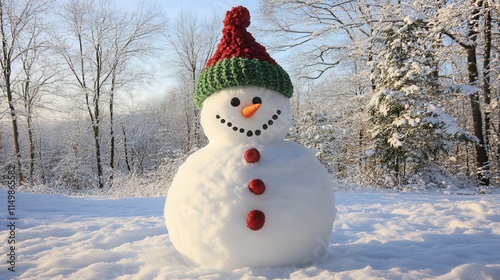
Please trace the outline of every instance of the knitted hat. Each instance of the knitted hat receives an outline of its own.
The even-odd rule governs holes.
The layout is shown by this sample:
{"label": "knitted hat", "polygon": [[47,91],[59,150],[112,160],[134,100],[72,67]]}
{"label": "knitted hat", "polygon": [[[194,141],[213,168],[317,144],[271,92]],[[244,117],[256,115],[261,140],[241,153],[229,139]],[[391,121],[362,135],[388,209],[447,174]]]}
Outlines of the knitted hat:
{"label": "knitted hat", "polygon": [[230,87],[251,85],[271,89],[280,93],[289,98],[293,95],[293,86],[287,72],[272,59],[267,52],[264,46],[256,42],[254,38],[246,29],[250,24],[250,15],[247,8],[240,6],[233,8],[227,12],[224,21],[224,27],[222,31],[222,37],[216,51],[212,57],[207,63],[198,80],[194,96],[194,100],[195,104],[198,108],[202,108],[203,101],[210,95],[215,92]]}

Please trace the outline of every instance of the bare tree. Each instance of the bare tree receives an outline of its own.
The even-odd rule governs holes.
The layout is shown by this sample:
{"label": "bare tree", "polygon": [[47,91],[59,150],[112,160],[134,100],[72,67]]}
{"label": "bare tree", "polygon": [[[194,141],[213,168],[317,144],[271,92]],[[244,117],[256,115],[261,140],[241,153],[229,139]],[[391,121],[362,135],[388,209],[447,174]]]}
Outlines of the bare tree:
{"label": "bare tree", "polygon": [[109,165],[110,171],[109,180],[110,188],[113,182],[115,163],[114,105],[115,101],[115,93],[118,88],[132,81],[143,80],[141,71],[135,71],[134,76],[126,75],[126,72],[132,62],[151,56],[159,48],[150,42],[163,35],[166,22],[160,10],[154,6],[145,7],[144,2],[141,2],[131,14],[125,13],[115,18],[112,36],[113,41],[111,46],[114,50],[113,59],[110,70],[111,72],[111,79],[109,87],[109,110],[110,132],[110,160]]}
{"label": "bare tree", "polygon": [[182,93],[185,111],[186,133],[186,138],[185,149],[189,150],[194,147],[199,145],[201,140],[201,130],[199,122],[199,111],[194,107],[193,96],[198,76],[213,53],[219,40],[221,24],[216,16],[209,19],[201,20],[192,13],[181,12],[174,23],[170,38],[169,43],[175,54],[174,62],[178,73],[178,79]]}
{"label": "bare tree", "polygon": [[373,1],[348,0],[344,1],[311,1],[289,0],[273,0],[269,1],[262,1],[261,12],[266,22],[260,29],[267,32],[271,32],[283,40],[273,43],[275,50],[284,51],[297,48],[305,49],[301,54],[302,59],[300,62],[302,66],[301,77],[317,79],[338,66],[343,62],[357,57],[364,61],[371,61],[373,56],[372,43],[372,32],[374,23],[378,22],[379,10],[386,4]]}
{"label": "bare tree", "polygon": [[50,93],[52,84],[57,81],[57,76],[58,71],[53,62],[47,61],[47,54],[49,50],[48,45],[43,36],[43,26],[35,23],[30,28],[30,35],[26,45],[26,49],[20,57],[22,64],[22,70],[19,76],[20,98],[22,101],[27,124],[29,147],[29,155],[30,159],[29,174],[30,179],[33,180],[36,151],[35,152],[36,145],[34,123],[34,116],[36,107],[43,107],[42,98],[44,94]]}
{"label": "bare tree", "polygon": [[[115,95],[118,88],[145,76],[137,71],[133,74],[127,73],[132,63],[151,54],[155,46],[149,42],[153,37],[161,35],[166,24],[160,9],[153,7],[146,8],[144,1],[140,4],[134,13],[125,13],[106,1],[72,0],[63,6],[61,13],[61,21],[66,23],[66,32],[60,39],[57,48],[64,59],[85,101],[85,106],[90,118],[93,134],[98,183],[99,188],[103,188],[105,184],[103,162],[104,153],[101,148],[101,137],[104,129],[101,124],[105,112],[104,101],[108,104],[111,127],[114,123],[114,115]],[[113,179],[115,141],[114,128],[110,128],[110,164],[111,174],[109,179]]]}
{"label": "bare tree", "polygon": [[24,180],[19,134],[18,113],[16,109],[16,101],[14,97],[14,86],[16,77],[14,73],[21,62],[21,58],[27,52],[37,46],[25,42],[30,41],[32,33],[30,33],[29,26],[36,23],[40,17],[48,7],[49,1],[23,0],[10,1],[0,0],[0,24],[1,50],[0,65],[2,69],[2,91],[6,96],[10,113],[12,125],[14,146],[17,169],[17,175],[19,183],[22,184]]}
{"label": "bare tree", "polygon": [[[100,140],[100,112],[101,95],[103,75],[103,48],[102,44],[109,27],[106,15],[101,19],[98,11],[93,10],[93,5],[91,1],[83,1],[76,0],[67,2],[63,7],[62,16],[62,20],[68,24],[66,38],[71,38],[71,41],[66,40],[55,46],[64,58],[79,87],[85,98],[85,105],[90,117],[92,127],[95,150],[98,183],[99,189],[104,187]],[[72,40],[77,40],[75,44]]]}

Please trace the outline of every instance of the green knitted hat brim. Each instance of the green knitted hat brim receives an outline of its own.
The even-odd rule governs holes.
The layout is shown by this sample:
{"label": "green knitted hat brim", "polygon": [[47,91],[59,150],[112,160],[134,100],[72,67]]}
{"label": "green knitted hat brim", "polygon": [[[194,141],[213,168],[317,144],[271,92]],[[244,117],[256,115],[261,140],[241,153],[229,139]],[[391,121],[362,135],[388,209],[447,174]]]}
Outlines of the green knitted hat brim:
{"label": "green knitted hat brim", "polygon": [[280,66],[256,59],[251,59],[235,57],[234,58],[221,60],[211,67],[206,68],[200,75],[194,95],[194,101],[196,106],[201,110],[204,100],[213,93],[226,88],[249,85],[271,89],[284,95],[285,97],[290,98],[293,93],[293,86],[289,76],[285,70]]}

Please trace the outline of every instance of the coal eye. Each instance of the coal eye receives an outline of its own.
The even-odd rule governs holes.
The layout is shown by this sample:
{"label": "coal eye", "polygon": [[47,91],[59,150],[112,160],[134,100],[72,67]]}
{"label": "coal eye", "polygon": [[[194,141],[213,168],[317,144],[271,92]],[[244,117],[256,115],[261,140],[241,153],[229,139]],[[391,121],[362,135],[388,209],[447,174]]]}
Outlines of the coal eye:
{"label": "coal eye", "polygon": [[240,105],[240,101],[239,98],[235,97],[231,99],[230,104],[234,107],[238,107]]}
{"label": "coal eye", "polygon": [[262,104],[262,101],[260,97],[254,97],[252,101],[253,104]]}

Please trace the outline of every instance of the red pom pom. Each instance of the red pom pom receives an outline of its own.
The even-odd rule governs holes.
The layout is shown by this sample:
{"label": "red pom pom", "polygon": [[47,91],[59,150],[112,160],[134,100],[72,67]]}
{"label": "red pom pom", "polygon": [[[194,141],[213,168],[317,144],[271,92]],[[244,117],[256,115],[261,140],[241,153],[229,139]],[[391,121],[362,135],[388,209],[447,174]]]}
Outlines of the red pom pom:
{"label": "red pom pom", "polygon": [[246,162],[251,163],[255,163],[259,161],[260,159],[260,152],[255,148],[251,148],[247,150],[246,150],[244,154],[244,158]]}
{"label": "red pom pom", "polygon": [[251,210],[247,215],[247,227],[254,231],[258,230],[262,228],[265,222],[265,216],[263,212],[259,210]]}
{"label": "red pom pom", "polygon": [[252,179],[249,183],[248,187],[251,192],[257,195],[264,193],[265,189],[265,185],[263,181],[259,179]]}
{"label": "red pom pom", "polygon": [[233,7],[230,11],[226,12],[226,16],[223,22],[225,26],[233,26],[236,28],[247,28],[250,24],[250,14],[247,8],[246,8],[242,6],[237,6],[239,7]]}

